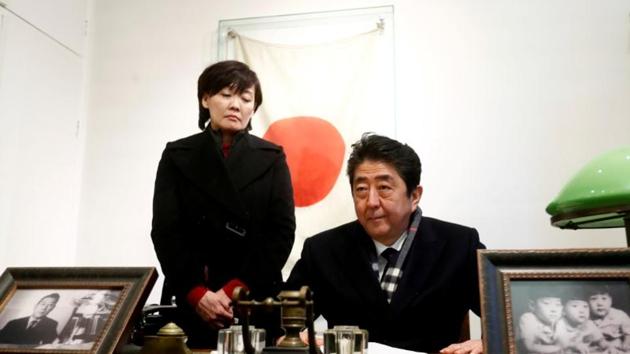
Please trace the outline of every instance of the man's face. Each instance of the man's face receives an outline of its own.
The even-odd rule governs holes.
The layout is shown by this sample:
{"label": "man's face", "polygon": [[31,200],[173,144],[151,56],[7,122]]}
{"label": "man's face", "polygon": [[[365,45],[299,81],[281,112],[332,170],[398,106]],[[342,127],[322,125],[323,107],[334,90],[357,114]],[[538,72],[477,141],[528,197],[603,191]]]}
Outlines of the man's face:
{"label": "man's face", "polygon": [[540,297],[530,306],[533,312],[540,321],[548,325],[555,323],[561,316],[563,307],[560,297]]}
{"label": "man's face", "polygon": [[574,299],[567,301],[564,307],[564,314],[567,319],[572,323],[576,324],[580,324],[586,322],[589,318],[590,310],[589,305],[587,301]]}
{"label": "man's face", "polygon": [[589,303],[593,316],[599,318],[605,317],[609,312],[611,308],[612,304],[612,299],[610,295],[605,293],[603,294],[595,294],[589,297]]}
{"label": "man's face", "polygon": [[397,240],[402,233],[408,226],[410,216],[416,209],[422,193],[422,189],[419,185],[408,197],[405,183],[393,166],[385,162],[366,160],[355,168],[352,189],[355,211],[359,221],[370,237],[377,241],[386,245],[390,245]]}
{"label": "man's face", "polygon": [[42,299],[35,305],[35,307],[33,313],[33,317],[36,318],[41,318],[46,316],[55,308],[57,301],[57,300],[51,297],[46,297]]}

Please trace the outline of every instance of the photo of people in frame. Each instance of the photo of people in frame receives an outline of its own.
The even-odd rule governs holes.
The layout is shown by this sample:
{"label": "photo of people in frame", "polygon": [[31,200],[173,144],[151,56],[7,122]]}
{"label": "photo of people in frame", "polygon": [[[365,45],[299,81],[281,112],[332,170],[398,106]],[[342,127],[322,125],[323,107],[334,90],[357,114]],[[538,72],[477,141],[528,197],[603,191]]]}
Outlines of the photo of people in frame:
{"label": "photo of people in frame", "polygon": [[623,280],[512,280],[510,286],[511,293],[513,330],[518,354],[630,354],[630,281]]}
{"label": "photo of people in frame", "polygon": [[0,313],[0,348],[74,349],[81,350],[90,350],[105,328],[106,323],[120,296],[121,291],[116,289],[18,289],[3,307]]}

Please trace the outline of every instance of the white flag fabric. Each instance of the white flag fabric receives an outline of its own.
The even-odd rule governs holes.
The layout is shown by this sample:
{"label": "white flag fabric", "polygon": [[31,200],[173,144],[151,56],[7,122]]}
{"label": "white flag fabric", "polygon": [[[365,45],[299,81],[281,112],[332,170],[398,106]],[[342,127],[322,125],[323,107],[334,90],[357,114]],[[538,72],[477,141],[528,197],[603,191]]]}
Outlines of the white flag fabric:
{"label": "white flag fabric", "polygon": [[384,50],[384,39],[379,29],[332,42],[300,46],[267,43],[240,35],[236,33],[234,37],[235,59],[247,63],[259,76],[263,92],[263,103],[252,122],[254,134],[283,146],[291,174],[295,197],[297,226],[295,244],[284,271],[285,278],[299,257],[304,239],[327,229],[355,219],[351,193],[345,169],[347,158],[351,149],[350,145],[359,139],[362,133],[370,131],[393,136],[395,131],[392,70],[391,53]]}

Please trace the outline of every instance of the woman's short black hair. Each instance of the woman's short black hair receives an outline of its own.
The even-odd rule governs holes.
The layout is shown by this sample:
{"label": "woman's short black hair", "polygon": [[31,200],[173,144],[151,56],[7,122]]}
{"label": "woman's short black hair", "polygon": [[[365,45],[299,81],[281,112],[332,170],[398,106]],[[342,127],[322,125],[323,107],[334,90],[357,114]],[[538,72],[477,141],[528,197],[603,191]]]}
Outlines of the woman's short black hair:
{"label": "woman's short black hair", "polygon": [[[245,90],[253,86],[255,87],[254,108],[254,113],[263,101],[262,92],[259,80],[255,72],[245,64],[241,62],[233,60],[221,61],[211,65],[204,70],[199,77],[198,82],[198,93],[199,115],[198,126],[203,131],[211,117],[208,109],[204,108],[202,104],[202,99],[205,94],[212,95],[216,94],[224,88],[229,87],[235,89],[236,93],[241,93]],[[246,129],[251,130],[251,119]]]}
{"label": "woman's short black hair", "polygon": [[356,168],[365,161],[383,162],[393,166],[396,171],[405,182],[408,196],[413,192],[420,183],[421,169],[421,163],[419,157],[412,148],[393,139],[371,133],[364,133],[359,141],[352,145],[352,151],[349,158],[347,166],[347,173],[352,187]]}

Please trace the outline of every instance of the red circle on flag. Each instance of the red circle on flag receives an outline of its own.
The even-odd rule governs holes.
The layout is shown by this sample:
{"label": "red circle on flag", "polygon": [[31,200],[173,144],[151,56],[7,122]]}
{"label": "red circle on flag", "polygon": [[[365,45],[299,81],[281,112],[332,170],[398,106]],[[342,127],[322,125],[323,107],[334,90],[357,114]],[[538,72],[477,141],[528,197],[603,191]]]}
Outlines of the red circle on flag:
{"label": "red circle on flag", "polygon": [[304,207],[312,205],[324,199],[331,191],[338,177],[342,167],[345,150],[345,146],[341,135],[333,125],[324,119],[313,117],[292,117],[273,122],[266,132],[263,138],[282,146],[287,157],[287,163],[290,171],[294,194],[294,199],[296,207]]}

